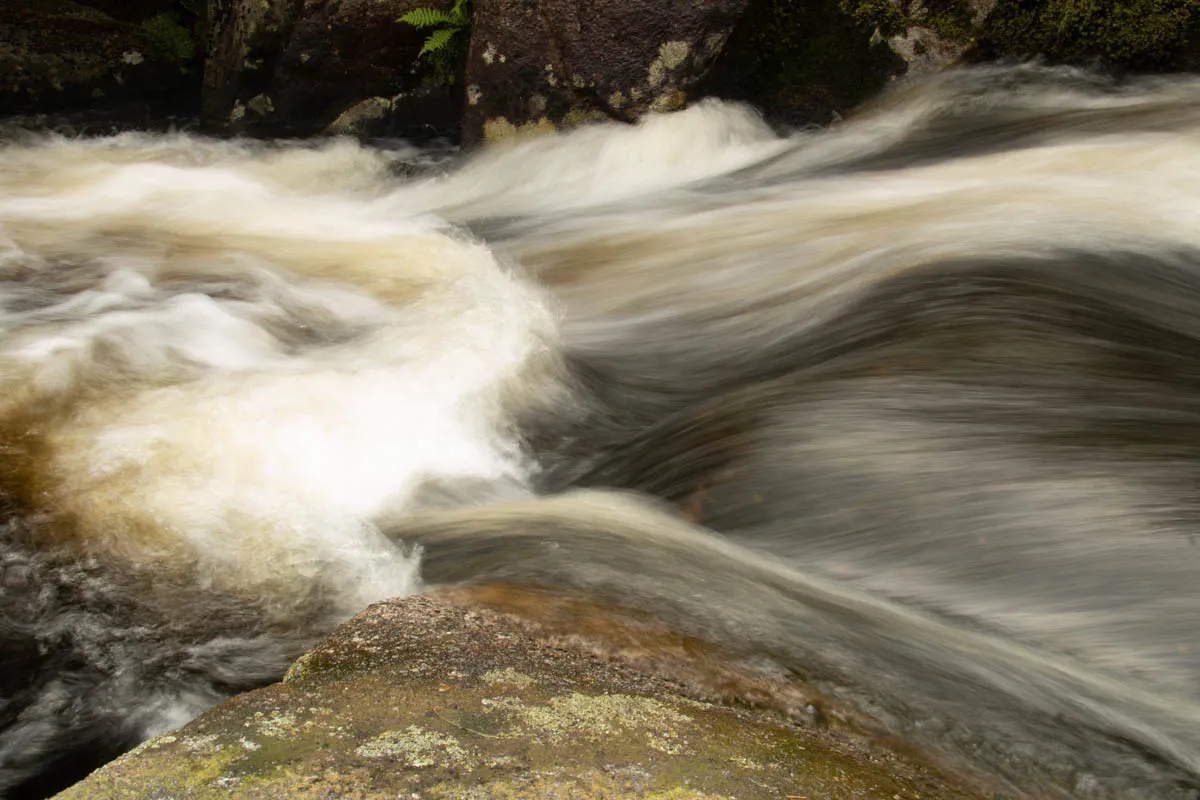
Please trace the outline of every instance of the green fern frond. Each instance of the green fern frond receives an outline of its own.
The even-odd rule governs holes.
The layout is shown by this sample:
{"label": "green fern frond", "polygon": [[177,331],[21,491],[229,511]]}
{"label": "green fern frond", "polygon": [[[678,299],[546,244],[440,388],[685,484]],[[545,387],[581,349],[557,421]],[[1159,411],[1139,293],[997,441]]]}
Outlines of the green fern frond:
{"label": "green fern frond", "polygon": [[463,37],[458,36],[460,31],[469,31],[472,20],[471,0],[456,0],[448,11],[426,8],[413,9],[397,20],[418,29],[434,29],[428,36],[417,57],[418,61],[427,56],[439,81],[449,84],[453,84],[466,59],[466,44]]}
{"label": "green fern frond", "polygon": [[433,27],[440,25],[455,25],[458,21],[449,13],[439,10],[427,8],[418,8],[409,11],[398,19],[399,22],[408,24],[418,29]]}
{"label": "green fern frond", "polygon": [[433,32],[427,39],[418,57],[427,53],[435,53],[446,47],[458,32],[459,28],[444,28]]}

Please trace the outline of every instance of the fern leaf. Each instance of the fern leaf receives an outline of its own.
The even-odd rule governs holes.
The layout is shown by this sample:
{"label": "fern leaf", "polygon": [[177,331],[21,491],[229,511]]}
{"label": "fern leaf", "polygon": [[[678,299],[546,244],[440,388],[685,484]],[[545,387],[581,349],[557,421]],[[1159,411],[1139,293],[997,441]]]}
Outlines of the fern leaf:
{"label": "fern leaf", "polygon": [[399,22],[408,24],[418,29],[433,27],[445,24],[455,24],[456,20],[449,14],[443,11],[427,8],[419,8],[411,10],[399,18]]}
{"label": "fern leaf", "polygon": [[453,19],[456,25],[463,26],[469,23],[469,4],[470,0],[456,0],[449,14]]}
{"label": "fern leaf", "polygon": [[452,40],[459,30],[458,28],[444,28],[433,32],[427,39],[418,57],[427,53],[434,53],[443,49]]}

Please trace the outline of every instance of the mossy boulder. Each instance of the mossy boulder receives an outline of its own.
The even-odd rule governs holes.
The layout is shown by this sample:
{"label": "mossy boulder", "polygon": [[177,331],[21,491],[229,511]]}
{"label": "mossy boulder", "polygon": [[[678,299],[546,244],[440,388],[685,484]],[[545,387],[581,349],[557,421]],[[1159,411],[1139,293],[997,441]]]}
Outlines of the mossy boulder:
{"label": "mossy boulder", "polygon": [[884,40],[892,51],[904,59],[908,76],[920,75],[958,62],[975,49],[985,25],[996,5],[996,0],[840,0],[840,7],[849,14],[860,28],[871,32],[874,41]]}
{"label": "mossy boulder", "polygon": [[866,744],[799,727],[778,715],[698,701],[680,684],[576,642],[548,639],[508,616],[442,597],[414,597],[376,605],[345,625],[293,666],[282,683],[234,698],[176,732],[153,739],[60,795],[61,800],[247,798],[578,798],[695,798],[798,798],[966,800],[977,796],[936,772]]}
{"label": "mossy boulder", "polygon": [[196,50],[189,31],[169,9],[142,20],[134,16],[120,20],[87,5],[66,0],[5,0],[0,18],[0,115],[56,112],[118,106],[134,102],[146,105],[171,105],[174,100],[192,96],[191,89],[199,83]]}
{"label": "mossy boulder", "polygon": [[463,140],[468,143],[505,138],[518,133],[547,132],[589,121],[608,119],[632,121],[646,113],[681,108],[693,94],[693,88],[706,75],[745,8],[749,0],[612,0],[600,4],[575,0],[477,0],[466,68],[466,105],[463,117]]}
{"label": "mossy boulder", "polygon": [[991,48],[999,55],[1042,55],[1052,61],[1074,63],[1095,62],[1146,70],[1200,67],[1200,3],[1195,0],[999,0],[987,23],[984,35]]}

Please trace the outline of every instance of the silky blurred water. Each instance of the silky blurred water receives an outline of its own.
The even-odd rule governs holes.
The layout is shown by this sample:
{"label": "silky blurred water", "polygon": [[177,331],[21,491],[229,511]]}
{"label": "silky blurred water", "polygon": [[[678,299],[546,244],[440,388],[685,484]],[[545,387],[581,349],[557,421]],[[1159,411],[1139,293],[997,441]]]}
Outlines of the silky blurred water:
{"label": "silky blurred water", "polygon": [[1200,476],[1200,83],[1190,77],[1113,83],[1081,72],[1023,67],[953,72],[894,90],[832,129],[780,135],[748,107],[712,101],[630,126],[600,125],[467,154],[400,143],[218,141],[183,132],[79,136],[7,126],[0,135],[0,491],[7,522],[0,540],[0,793],[24,791],[79,742],[93,760],[113,754],[87,737],[100,729],[118,749],[180,723],[231,693],[272,680],[319,635],[373,601],[444,582],[488,580],[591,591],[770,662],[946,763],[1017,796],[1200,798],[1200,591],[1195,482]]}

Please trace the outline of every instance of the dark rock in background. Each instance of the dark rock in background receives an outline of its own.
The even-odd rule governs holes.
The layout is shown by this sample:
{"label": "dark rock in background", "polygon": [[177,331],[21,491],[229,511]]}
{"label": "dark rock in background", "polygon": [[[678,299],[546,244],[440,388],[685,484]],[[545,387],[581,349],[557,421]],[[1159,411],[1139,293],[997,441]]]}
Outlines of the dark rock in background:
{"label": "dark rock in background", "polygon": [[[259,90],[270,88],[270,70],[265,68],[273,63],[286,39],[286,30],[294,21],[294,2],[290,0],[263,0],[259,2],[246,2],[242,0],[208,0],[208,42],[203,83],[203,113],[207,122],[219,125],[234,121],[245,113],[245,102],[252,102],[261,95]],[[269,103],[260,99],[254,105],[265,116],[269,109]],[[235,105],[242,105],[237,117],[233,116]]]}
{"label": "dark rock in background", "polygon": [[608,0],[474,0],[472,30],[461,33],[440,68],[418,56],[427,34],[397,20],[415,7],[449,8],[454,0],[0,0],[0,114],[105,113],[129,127],[161,127],[163,118],[201,114],[210,132],[273,136],[307,136],[323,133],[422,139],[458,135],[467,144],[553,130],[599,119],[630,121],[711,95],[753,103],[777,122],[792,125],[829,123],[898,78],[919,76],[961,61],[1038,56],[1057,62],[1146,71],[1200,68],[1200,2],[1193,0]]}
{"label": "dark rock in background", "polygon": [[767,113],[769,119],[788,125],[825,124],[882,89],[887,83],[905,72],[906,64],[882,39],[848,13],[838,0],[754,0],[701,90],[708,94],[749,102]]}
{"label": "dark rock in background", "polygon": [[91,5],[64,0],[0,0],[0,115],[125,108],[132,104],[161,113],[194,103],[198,79],[197,50],[186,18],[168,1],[125,2],[108,0]]}
{"label": "dark rock in background", "polygon": [[465,81],[468,100],[463,114],[463,140],[467,143],[504,138],[520,130],[547,129],[597,119],[633,120],[650,111],[665,111],[684,106],[690,91],[714,63],[749,0],[625,0],[603,3],[574,0],[477,0]]}
{"label": "dark rock in background", "polygon": [[313,135],[322,131],[352,109],[356,109],[333,130],[366,135],[416,135],[445,131],[456,125],[463,87],[439,80],[430,67],[416,59],[426,35],[397,19],[415,6],[448,7],[447,0],[264,0],[253,4],[234,0],[210,0],[212,24],[211,45],[205,75],[204,109],[206,121],[221,130],[267,134]]}

